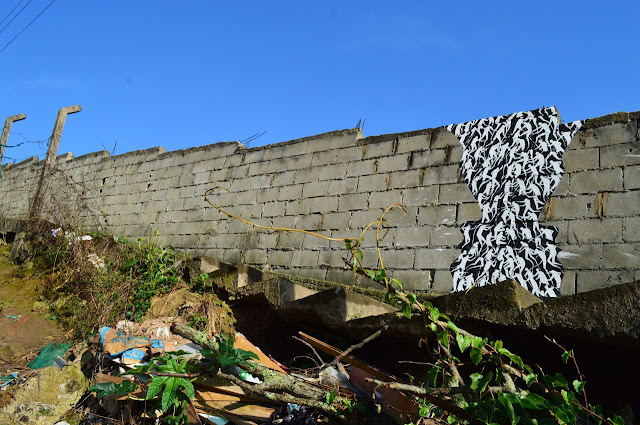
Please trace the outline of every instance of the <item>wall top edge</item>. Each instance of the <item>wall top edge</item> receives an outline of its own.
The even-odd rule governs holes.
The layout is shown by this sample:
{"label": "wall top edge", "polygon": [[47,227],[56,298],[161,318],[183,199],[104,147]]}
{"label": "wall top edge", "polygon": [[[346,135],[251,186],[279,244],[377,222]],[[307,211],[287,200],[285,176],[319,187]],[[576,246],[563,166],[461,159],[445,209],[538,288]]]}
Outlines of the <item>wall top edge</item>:
{"label": "wall top edge", "polygon": [[626,123],[630,121],[636,121],[640,120],[640,110],[635,112],[618,112],[599,117],[586,119],[581,129],[584,130],[596,128],[619,123]]}
{"label": "wall top edge", "polygon": [[274,148],[284,147],[287,146],[303,142],[312,141],[320,139],[325,139],[330,137],[339,136],[346,136],[355,134],[357,135],[361,135],[361,130],[358,128],[354,128],[352,129],[345,129],[332,131],[319,134],[291,140],[276,143],[252,148],[246,148],[245,152],[251,152]]}

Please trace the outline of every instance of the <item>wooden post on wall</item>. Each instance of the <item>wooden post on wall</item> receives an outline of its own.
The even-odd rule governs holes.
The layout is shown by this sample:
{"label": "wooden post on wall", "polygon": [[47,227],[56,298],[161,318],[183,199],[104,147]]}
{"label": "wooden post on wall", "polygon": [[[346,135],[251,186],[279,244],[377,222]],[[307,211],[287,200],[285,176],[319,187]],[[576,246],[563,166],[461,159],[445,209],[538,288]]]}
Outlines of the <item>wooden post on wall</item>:
{"label": "wooden post on wall", "polygon": [[66,119],[66,116],[81,111],[81,107],[77,105],[60,108],[58,113],[52,134],[50,139],[46,156],[39,181],[37,187],[35,195],[32,202],[29,214],[29,221],[39,218],[40,212],[45,194],[47,189],[48,177],[55,164],[57,153]]}
{"label": "wooden post on wall", "polygon": [[13,122],[22,120],[26,118],[26,114],[17,114],[19,115],[14,115],[7,118],[0,138],[0,164],[1,166],[6,146],[9,136],[11,128]]}

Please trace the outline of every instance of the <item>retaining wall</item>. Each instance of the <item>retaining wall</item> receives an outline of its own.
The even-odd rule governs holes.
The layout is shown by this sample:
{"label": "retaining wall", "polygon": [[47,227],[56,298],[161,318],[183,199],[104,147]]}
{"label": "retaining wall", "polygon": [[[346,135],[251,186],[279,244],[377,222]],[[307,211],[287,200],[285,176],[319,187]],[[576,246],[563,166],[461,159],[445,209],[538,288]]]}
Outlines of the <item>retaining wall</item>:
{"label": "retaining wall", "polygon": [[[452,290],[451,263],[461,252],[456,248],[461,241],[460,224],[480,218],[480,208],[460,175],[461,143],[443,127],[364,138],[358,129],[338,131],[262,147],[247,149],[235,141],[169,152],[160,147],[111,157],[105,150],[75,158],[70,154],[59,155],[56,164],[58,173],[48,192],[64,193],[72,206],[75,194],[86,197],[91,210],[82,209],[75,213],[86,225],[97,226],[96,217],[115,235],[131,238],[144,237],[158,229],[160,242],[197,255],[208,255],[229,263],[242,262],[286,273],[353,284],[372,285],[368,280],[323,264],[343,266],[344,242],[331,242],[303,234],[263,231],[227,217],[204,202],[204,191],[215,186],[225,187],[209,199],[225,210],[262,225],[315,231],[329,237],[357,237],[365,226],[375,221],[386,207],[399,201],[410,214],[394,209],[385,216],[390,227],[382,243],[385,266],[411,290],[445,292]],[[565,174],[539,218],[542,224],[555,226],[560,230],[556,239],[564,269],[561,294],[570,294],[640,279],[640,138],[637,113],[619,113],[586,121],[564,153]],[[34,159],[3,167],[0,183],[0,215],[6,228],[13,220],[25,219],[43,163]],[[363,246],[365,266],[376,266],[375,234],[366,234]],[[72,190],[66,187],[71,180],[76,183]],[[63,207],[53,206],[59,214]]]}

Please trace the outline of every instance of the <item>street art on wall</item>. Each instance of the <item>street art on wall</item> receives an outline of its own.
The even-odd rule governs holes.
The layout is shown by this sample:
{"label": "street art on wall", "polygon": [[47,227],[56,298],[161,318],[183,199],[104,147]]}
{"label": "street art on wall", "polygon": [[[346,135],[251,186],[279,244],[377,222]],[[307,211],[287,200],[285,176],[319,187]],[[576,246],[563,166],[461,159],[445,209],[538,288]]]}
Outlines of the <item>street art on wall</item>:
{"label": "street art on wall", "polygon": [[582,125],[580,121],[561,125],[557,108],[544,108],[531,111],[473,121],[447,127],[462,143],[461,173],[482,210],[481,220],[464,223],[461,227],[463,238],[460,256],[450,265],[455,291],[496,283],[509,278],[514,279],[536,296],[554,297],[559,295],[563,271],[555,241],[558,230],[552,226],[543,226],[537,220],[540,212],[558,184],[564,171],[562,155],[570,140]]}

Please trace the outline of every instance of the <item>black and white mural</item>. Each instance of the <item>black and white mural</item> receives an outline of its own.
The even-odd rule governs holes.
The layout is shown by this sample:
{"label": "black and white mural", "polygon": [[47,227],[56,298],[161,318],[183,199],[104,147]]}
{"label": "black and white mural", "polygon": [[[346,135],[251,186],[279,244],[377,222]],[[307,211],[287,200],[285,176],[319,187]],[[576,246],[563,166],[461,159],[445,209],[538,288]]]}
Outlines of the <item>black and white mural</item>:
{"label": "black and white mural", "polygon": [[564,169],[562,158],[565,149],[573,136],[581,128],[582,122],[561,124],[556,107],[535,110],[451,125],[446,128],[456,136],[463,146],[461,172],[482,210],[482,220],[464,223],[461,227],[464,239],[460,246],[461,254],[451,265],[455,291],[468,289],[473,285],[481,286],[512,278],[538,297],[558,297],[563,273],[562,264],[557,260],[558,249],[554,244],[558,228],[540,225],[537,219],[540,212],[561,179]]}

